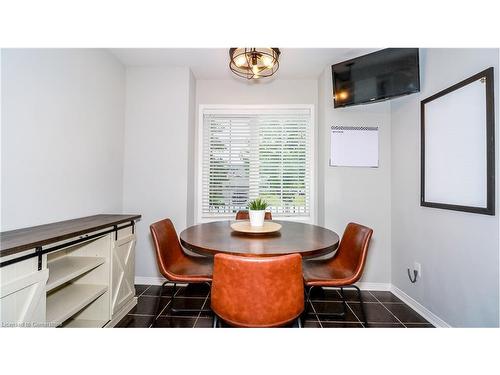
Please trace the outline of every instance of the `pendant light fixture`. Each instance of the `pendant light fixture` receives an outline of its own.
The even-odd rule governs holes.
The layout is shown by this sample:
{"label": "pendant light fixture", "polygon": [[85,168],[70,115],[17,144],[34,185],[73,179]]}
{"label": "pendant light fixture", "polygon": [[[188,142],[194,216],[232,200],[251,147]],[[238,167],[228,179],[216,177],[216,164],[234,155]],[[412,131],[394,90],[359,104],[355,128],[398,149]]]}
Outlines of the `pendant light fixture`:
{"label": "pendant light fixture", "polygon": [[229,66],[231,71],[238,76],[248,79],[257,79],[271,76],[278,70],[279,66],[280,49],[276,48],[230,48],[229,52],[230,60]]}

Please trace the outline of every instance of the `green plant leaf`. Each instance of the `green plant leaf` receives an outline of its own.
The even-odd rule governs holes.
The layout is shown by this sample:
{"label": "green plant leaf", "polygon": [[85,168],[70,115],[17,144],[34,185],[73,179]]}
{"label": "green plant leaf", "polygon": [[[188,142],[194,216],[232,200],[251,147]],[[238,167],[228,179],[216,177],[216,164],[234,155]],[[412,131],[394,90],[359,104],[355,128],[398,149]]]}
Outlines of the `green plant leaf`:
{"label": "green plant leaf", "polygon": [[257,198],[249,202],[248,206],[249,210],[264,210],[269,206],[267,202],[264,200],[260,198]]}

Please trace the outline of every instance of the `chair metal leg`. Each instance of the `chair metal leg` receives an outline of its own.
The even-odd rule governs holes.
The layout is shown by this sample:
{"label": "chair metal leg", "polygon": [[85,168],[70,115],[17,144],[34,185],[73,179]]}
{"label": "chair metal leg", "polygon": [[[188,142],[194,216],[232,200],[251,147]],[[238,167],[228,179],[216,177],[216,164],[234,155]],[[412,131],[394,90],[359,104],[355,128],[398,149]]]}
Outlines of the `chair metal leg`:
{"label": "chair metal leg", "polygon": [[352,288],[356,289],[359,299],[360,303],[360,307],[363,317],[363,322],[366,328],[367,324],[367,318],[362,297],[362,295],[360,290],[356,285],[350,284],[352,285],[346,285],[342,287],[340,287],[340,293],[342,298],[343,312],[341,313],[315,313],[319,316],[340,317],[345,318],[345,317],[347,313],[347,305],[345,296],[344,292],[344,288]]}
{"label": "chair metal leg", "polygon": [[306,293],[306,303],[311,302],[311,294],[312,290],[317,286],[313,286],[309,287],[309,289],[305,291]]}
{"label": "chair metal leg", "polygon": [[174,305],[175,296],[176,292],[176,284],[174,281],[172,288],[170,302],[170,309],[171,311],[175,311],[173,307]]}
{"label": "chair metal leg", "polygon": [[302,328],[302,322],[300,316],[299,318],[298,316],[297,321],[298,328]]}
{"label": "chair metal leg", "polygon": [[157,321],[159,313],[160,313],[159,309],[162,295],[163,291],[163,289],[165,286],[169,281],[165,281],[161,286],[159,295],[157,298],[157,302],[155,312],[154,321],[153,319],[152,327],[154,327]]}
{"label": "chair metal leg", "polygon": [[355,285],[351,285],[350,287],[352,287],[356,289],[359,297],[361,311],[363,315],[363,322],[366,328],[368,324],[366,313],[364,307],[362,296],[360,289]]}
{"label": "chair metal leg", "polygon": [[214,313],[213,321],[213,325],[212,328],[217,328],[218,324],[218,321],[217,314]]}
{"label": "chair metal leg", "polygon": [[311,297],[311,293],[313,289],[314,288],[318,286],[311,286],[307,292],[306,297],[306,306],[303,320],[305,324],[305,319],[308,317],[314,317],[316,316],[321,317],[340,318],[344,318],[346,315],[347,307],[343,293],[343,290],[341,293],[343,301],[343,312],[341,313],[334,313],[324,312],[326,313],[318,312],[311,312],[307,311],[307,307],[309,306],[309,301],[312,306]]}
{"label": "chair metal leg", "polygon": [[[345,319],[347,312],[347,305],[344,293],[342,288],[339,289],[341,289],[340,293],[342,298],[342,302],[343,310],[341,313],[319,312],[315,312],[311,315],[315,315],[319,317],[336,318],[340,318]],[[311,291],[315,286],[311,286],[309,290],[307,297],[307,301],[309,302],[310,301],[310,297]]]}
{"label": "chair metal leg", "polygon": [[343,288],[342,286],[340,289],[340,294],[341,294],[343,310],[342,315],[344,315],[345,316],[347,312],[347,304]]}
{"label": "chair metal leg", "polygon": [[[207,312],[211,312],[211,309],[176,309],[174,308],[174,304],[176,292],[176,283],[173,283],[173,287],[171,295],[170,310],[171,314],[180,313],[194,313]],[[209,282],[203,282],[206,284],[210,286],[211,286]]]}
{"label": "chair metal leg", "polygon": [[[161,299],[163,295],[164,288],[168,283],[172,283],[173,287],[172,286],[172,291],[170,297],[170,312],[175,314],[176,313],[189,313],[212,312],[212,309],[175,309],[174,306],[175,296],[177,289],[177,283],[166,280],[161,286],[159,296],[157,297],[157,301],[155,311],[155,315],[153,320],[152,327],[155,327],[158,317],[160,313],[160,305]],[[210,283],[206,282],[205,283],[210,286]]]}
{"label": "chair metal leg", "polygon": [[305,321],[308,315],[308,312],[310,291],[312,288],[313,287],[309,287],[309,288],[305,286],[304,289],[304,310],[300,317],[298,318],[301,320],[301,324],[305,324]]}
{"label": "chair metal leg", "polygon": [[313,303],[311,302],[310,297],[312,289],[316,286],[309,286],[311,287],[306,287],[304,288],[305,298],[305,304],[304,311],[302,315],[302,323],[306,324],[305,323],[306,318],[307,320],[307,317],[311,316],[315,313],[309,311],[309,305]]}

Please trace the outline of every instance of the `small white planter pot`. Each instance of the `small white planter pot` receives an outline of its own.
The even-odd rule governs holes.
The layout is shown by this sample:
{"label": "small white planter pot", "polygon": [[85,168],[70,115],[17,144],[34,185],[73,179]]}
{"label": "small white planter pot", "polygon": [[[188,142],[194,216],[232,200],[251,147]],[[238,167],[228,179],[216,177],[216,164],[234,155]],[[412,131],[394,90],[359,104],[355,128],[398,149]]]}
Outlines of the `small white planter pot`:
{"label": "small white planter pot", "polygon": [[264,225],[265,211],[266,210],[249,210],[250,225],[253,227],[261,227]]}

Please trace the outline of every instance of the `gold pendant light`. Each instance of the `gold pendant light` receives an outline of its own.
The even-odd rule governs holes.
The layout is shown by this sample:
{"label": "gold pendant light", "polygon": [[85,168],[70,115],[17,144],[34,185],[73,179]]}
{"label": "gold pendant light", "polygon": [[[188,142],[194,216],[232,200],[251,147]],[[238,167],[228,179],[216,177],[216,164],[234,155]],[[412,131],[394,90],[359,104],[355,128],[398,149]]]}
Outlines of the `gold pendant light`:
{"label": "gold pendant light", "polygon": [[229,66],[232,72],[238,76],[248,79],[258,79],[264,77],[270,77],[278,70],[279,64],[280,50],[277,48],[230,48],[229,52],[230,58],[230,62]]}

